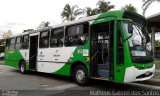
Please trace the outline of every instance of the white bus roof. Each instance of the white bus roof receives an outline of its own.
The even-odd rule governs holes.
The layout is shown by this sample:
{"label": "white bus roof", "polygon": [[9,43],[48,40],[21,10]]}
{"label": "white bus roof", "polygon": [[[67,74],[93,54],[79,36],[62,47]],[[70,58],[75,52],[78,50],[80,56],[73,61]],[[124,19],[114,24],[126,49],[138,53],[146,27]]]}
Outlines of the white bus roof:
{"label": "white bus roof", "polygon": [[10,37],[10,38],[19,36],[23,35],[30,34],[43,31],[48,30],[55,28],[61,27],[74,24],[83,22],[92,20],[97,18],[99,15],[93,15],[95,16],[86,17],[76,20],[67,22],[65,23],[60,24],[51,26],[49,27],[45,27],[41,29],[31,31],[25,32],[18,34],[15,35]]}

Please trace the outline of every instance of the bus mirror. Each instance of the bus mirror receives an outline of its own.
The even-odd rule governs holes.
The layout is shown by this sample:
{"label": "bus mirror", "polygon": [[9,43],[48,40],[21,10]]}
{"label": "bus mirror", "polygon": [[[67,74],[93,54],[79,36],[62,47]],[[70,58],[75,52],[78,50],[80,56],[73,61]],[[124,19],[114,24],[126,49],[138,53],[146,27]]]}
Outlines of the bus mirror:
{"label": "bus mirror", "polygon": [[128,33],[132,34],[133,32],[133,27],[132,23],[129,23],[128,26]]}

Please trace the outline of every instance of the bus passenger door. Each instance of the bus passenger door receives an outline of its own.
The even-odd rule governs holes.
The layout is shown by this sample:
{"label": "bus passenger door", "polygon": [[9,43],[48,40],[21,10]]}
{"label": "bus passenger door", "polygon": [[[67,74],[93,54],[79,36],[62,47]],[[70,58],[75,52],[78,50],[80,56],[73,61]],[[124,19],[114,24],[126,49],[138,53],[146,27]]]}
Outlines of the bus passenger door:
{"label": "bus passenger door", "polygon": [[29,56],[29,69],[34,70],[36,70],[37,61],[37,57],[38,43],[38,35],[34,35],[36,36],[30,36],[30,43]]}
{"label": "bus passenger door", "polygon": [[122,27],[120,22],[116,21],[114,23],[114,81],[119,82],[123,82],[124,80],[125,69],[124,60],[124,47],[123,40],[122,36],[123,38],[122,33],[123,35],[122,31]]}
{"label": "bus passenger door", "polygon": [[113,21],[109,21],[111,22],[107,22],[95,24],[94,23],[91,27],[91,58],[90,56],[91,60],[91,74],[93,77],[94,78],[105,79],[109,80],[113,80],[113,74],[114,76],[113,69],[114,68],[113,61],[113,37],[114,29],[113,31],[114,26]]}

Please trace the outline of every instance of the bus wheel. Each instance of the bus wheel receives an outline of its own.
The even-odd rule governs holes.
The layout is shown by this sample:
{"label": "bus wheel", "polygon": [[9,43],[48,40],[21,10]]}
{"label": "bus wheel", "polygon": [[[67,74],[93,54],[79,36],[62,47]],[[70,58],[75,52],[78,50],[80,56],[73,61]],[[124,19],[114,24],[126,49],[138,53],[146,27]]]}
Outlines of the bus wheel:
{"label": "bus wheel", "polygon": [[74,80],[78,85],[82,85],[82,86],[87,84],[88,82],[88,78],[87,71],[85,67],[81,65],[80,65],[76,67],[74,71]]}
{"label": "bus wheel", "polygon": [[19,68],[21,73],[23,74],[27,73],[26,69],[26,65],[24,61],[21,61],[20,64],[20,68]]}

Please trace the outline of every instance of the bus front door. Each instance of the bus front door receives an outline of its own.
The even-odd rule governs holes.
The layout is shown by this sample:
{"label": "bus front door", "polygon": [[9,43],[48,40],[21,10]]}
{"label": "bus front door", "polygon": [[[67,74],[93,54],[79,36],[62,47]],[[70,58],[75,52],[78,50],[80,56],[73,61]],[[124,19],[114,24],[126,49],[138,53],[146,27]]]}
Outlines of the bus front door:
{"label": "bus front door", "polygon": [[113,52],[113,22],[107,22],[103,23],[93,24],[91,27],[91,72],[92,74],[90,75],[94,77],[92,78],[106,79],[108,80],[113,77],[113,54],[112,56]]}
{"label": "bus front door", "polygon": [[123,39],[121,38],[123,37],[122,34],[123,34],[121,23],[117,21],[115,21],[114,26],[115,26],[114,31],[114,81],[119,82],[123,82],[124,80],[125,69],[124,58],[124,48],[125,48]]}

